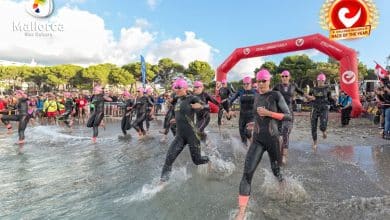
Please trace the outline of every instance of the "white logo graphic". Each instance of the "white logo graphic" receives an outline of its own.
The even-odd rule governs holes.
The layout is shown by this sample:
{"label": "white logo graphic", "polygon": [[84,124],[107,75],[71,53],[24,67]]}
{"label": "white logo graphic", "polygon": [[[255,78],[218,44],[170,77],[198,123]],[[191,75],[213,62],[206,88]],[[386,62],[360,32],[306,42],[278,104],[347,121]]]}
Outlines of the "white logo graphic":
{"label": "white logo graphic", "polygon": [[353,71],[345,71],[342,75],[342,81],[346,84],[350,84],[354,83],[356,79],[356,75],[355,74]]}
{"label": "white logo graphic", "polygon": [[350,12],[348,8],[343,7],[343,8],[340,9],[338,13],[338,16],[340,20],[345,26],[347,28],[349,28],[353,26],[359,19],[361,15],[361,7],[359,10],[356,15],[350,18],[347,18],[346,15],[347,14]]}
{"label": "white logo graphic", "polygon": [[243,51],[244,55],[248,55],[250,52],[250,48],[245,48]]}
{"label": "white logo graphic", "polygon": [[304,39],[300,38],[301,39],[297,39],[295,43],[297,45],[295,46],[301,47],[304,43]]}
{"label": "white logo graphic", "polygon": [[25,6],[27,12],[34,17],[43,18],[50,16],[53,12],[54,8],[53,0],[37,1],[39,0],[28,0]]}

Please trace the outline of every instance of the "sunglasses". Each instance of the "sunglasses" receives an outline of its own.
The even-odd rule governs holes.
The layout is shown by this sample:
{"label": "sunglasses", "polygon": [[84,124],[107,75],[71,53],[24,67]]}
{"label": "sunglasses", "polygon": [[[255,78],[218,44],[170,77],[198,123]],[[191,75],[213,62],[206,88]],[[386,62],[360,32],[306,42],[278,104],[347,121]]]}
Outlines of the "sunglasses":
{"label": "sunglasses", "polygon": [[174,89],[181,90],[179,89],[183,89],[183,87],[179,86],[175,86]]}
{"label": "sunglasses", "polygon": [[283,78],[288,78],[290,76],[280,76]]}
{"label": "sunglasses", "polygon": [[266,83],[268,81],[266,80],[257,80],[258,83]]}
{"label": "sunglasses", "polygon": [[200,86],[196,86],[193,88],[197,89],[201,87]]}
{"label": "sunglasses", "polygon": [[250,83],[243,83],[243,85],[250,85]]}

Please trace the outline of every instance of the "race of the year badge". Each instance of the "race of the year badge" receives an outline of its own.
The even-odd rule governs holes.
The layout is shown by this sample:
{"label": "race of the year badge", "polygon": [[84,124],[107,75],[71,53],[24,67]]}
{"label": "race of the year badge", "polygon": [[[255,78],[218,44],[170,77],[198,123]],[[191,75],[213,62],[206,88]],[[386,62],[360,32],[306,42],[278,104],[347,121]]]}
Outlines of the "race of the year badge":
{"label": "race of the year badge", "polygon": [[378,21],[378,12],[373,0],[327,0],[322,7],[320,15],[320,23],[323,28],[330,31],[329,34],[329,38],[333,40],[348,39],[352,39],[365,37],[369,36],[372,30],[377,27]]}

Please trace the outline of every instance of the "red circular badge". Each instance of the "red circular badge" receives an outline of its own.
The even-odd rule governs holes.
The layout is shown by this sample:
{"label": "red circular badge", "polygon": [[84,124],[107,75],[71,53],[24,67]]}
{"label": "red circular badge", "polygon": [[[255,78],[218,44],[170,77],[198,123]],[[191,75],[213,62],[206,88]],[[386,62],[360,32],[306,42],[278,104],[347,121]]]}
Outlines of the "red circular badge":
{"label": "red circular badge", "polygon": [[366,5],[362,1],[358,0],[341,0],[335,2],[330,11],[330,16],[332,25],[336,29],[352,28],[359,27],[363,27],[366,25],[368,18],[368,14]]}

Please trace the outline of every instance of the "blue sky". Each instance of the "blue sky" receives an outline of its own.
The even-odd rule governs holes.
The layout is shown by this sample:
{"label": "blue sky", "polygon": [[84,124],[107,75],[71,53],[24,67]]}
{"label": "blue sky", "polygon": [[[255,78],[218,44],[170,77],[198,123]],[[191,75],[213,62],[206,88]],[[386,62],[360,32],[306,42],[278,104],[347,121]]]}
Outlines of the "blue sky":
{"label": "blue sky", "polygon": [[[119,45],[123,38],[123,29],[129,30],[128,35],[138,32],[134,28],[139,27],[142,36],[136,40],[148,39],[146,44],[134,50],[130,47],[128,53],[133,53],[130,60],[122,60],[127,62],[139,56],[135,53],[146,54],[147,62],[152,62],[163,55],[169,56],[169,52],[163,53],[157,50],[167,49],[176,42],[181,45],[175,49],[184,48],[190,51],[192,42],[197,47],[205,47],[194,54],[199,54],[199,59],[203,59],[211,63],[215,68],[224,61],[235,48],[265,43],[317,33],[328,35],[328,31],[321,29],[319,22],[319,16],[321,7],[325,1],[321,0],[310,1],[284,0],[260,1],[253,0],[233,1],[229,0],[221,1],[199,0],[195,1],[163,0],[144,0],[134,1],[112,0],[108,1],[94,0],[54,0],[57,9],[66,8],[80,12],[87,12],[91,15],[95,15],[103,21],[105,30],[112,32],[113,39],[109,40]],[[379,26],[373,30],[370,37],[356,40],[342,40],[338,42],[353,48],[358,51],[360,60],[370,67],[374,66],[373,59],[384,65],[390,53],[390,1],[384,0],[375,0],[379,13]],[[256,62],[273,61],[277,63],[287,54],[266,57],[253,61]],[[311,51],[306,51],[313,60],[326,60],[327,56]],[[0,53],[0,60],[8,56]],[[88,33],[89,24],[83,26]],[[183,62],[187,62],[189,58],[183,58]],[[51,63],[47,58],[43,63]],[[102,61],[101,55],[96,63]],[[194,33],[187,36],[185,32]],[[58,58],[54,63],[62,61]],[[61,13],[58,9],[55,13]],[[175,57],[180,60],[179,55]]]}

